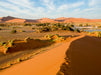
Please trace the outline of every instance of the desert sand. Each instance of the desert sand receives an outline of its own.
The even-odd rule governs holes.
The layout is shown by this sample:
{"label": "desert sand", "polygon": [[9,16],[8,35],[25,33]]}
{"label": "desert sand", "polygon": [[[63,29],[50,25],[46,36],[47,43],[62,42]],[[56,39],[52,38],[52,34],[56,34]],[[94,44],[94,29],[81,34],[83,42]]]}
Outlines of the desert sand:
{"label": "desert sand", "polygon": [[89,22],[87,23],[92,22],[101,22],[101,19],[89,19],[81,18],[77,18],[69,17],[71,18],[63,17],[62,17],[54,19],[47,18],[35,19],[23,19],[10,16],[6,16],[8,17],[0,17],[0,23],[15,23],[13,22],[17,23],[15,22],[20,23],[26,23],[24,22],[31,23],[57,23],[60,22],[58,23],[64,22],[62,23],[67,23],[76,22],[74,23],[82,22],[80,23]]}
{"label": "desert sand", "polygon": [[67,58],[70,58],[71,67],[71,71],[72,75],[101,75],[101,38],[97,38],[88,36],[86,36],[82,38],[72,42],[69,49],[68,50],[66,54],[67,54]]}
{"label": "desert sand", "polygon": [[15,65],[11,67],[0,72],[0,75],[56,75],[56,74],[59,70],[61,65],[64,61],[65,55],[65,53],[69,47],[69,46],[71,42],[72,41],[82,37],[84,36],[80,36],[80,37],[73,38],[71,41],[63,43],[63,44],[52,49],[38,55],[29,60],[23,62]]}

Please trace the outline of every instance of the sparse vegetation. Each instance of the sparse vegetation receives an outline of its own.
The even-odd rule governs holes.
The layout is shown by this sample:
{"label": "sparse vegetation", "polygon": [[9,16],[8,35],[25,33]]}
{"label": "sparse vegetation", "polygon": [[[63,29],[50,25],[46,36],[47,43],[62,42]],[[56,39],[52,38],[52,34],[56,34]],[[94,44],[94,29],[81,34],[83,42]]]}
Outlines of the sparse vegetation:
{"label": "sparse vegetation", "polygon": [[79,27],[82,27],[84,25],[80,24]]}
{"label": "sparse vegetation", "polygon": [[0,28],[1,31],[3,29],[1,28]]}
{"label": "sparse vegetation", "polygon": [[0,45],[2,46],[7,42],[1,42]]}
{"label": "sparse vegetation", "polygon": [[[62,36],[72,35],[73,38],[76,35],[73,32],[80,32],[80,30],[78,29],[74,29],[74,27],[75,23],[37,23],[39,24],[33,23],[7,23],[3,23],[1,24],[0,25],[1,26],[2,26],[0,29],[1,30],[0,33],[4,34],[4,32],[6,36],[7,34],[7,37],[3,36],[5,35],[0,35],[4,38],[0,38],[0,41],[7,41],[5,42],[1,42],[0,45],[2,48],[0,49],[4,50],[0,52],[4,54],[3,56],[4,56],[6,60],[8,57],[9,61],[10,62],[8,62],[1,67],[1,63],[0,65],[0,69],[1,69],[5,68],[22,61],[25,60],[29,59],[32,55],[32,54],[35,55],[39,53],[40,52],[44,51],[45,49],[42,50],[38,52],[35,51],[35,48],[38,48],[52,44],[56,42],[60,42],[65,40],[67,39],[63,37]],[[6,34],[5,31],[9,32],[10,31],[12,33],[17,33],[17,35],[15,35],[8,33]],[[96,34],[96,37],[101,37],[101,33],[97,33],[99,34]],[[13,56],[13,52],[16,54],[17,52],[18,50],[18,55],[19,55],[17,58],[16,55],[14,55]],[[15,40],[10,40],[13,39],[17,39],[15,38],[20,39],[22,40],[16,40],[17,44],[16,42],[15,44]],[[20,51],[19,52],[20,48],[22,50],[21,53],[22,52],[20,56]],[[33,31],[35,30],[41,33],[37,33]],[[41,40],[38,38],[41,38],[45,40]],[[86,25],[82,23],[82,25],[80,26]],[[35,38],[33,39],[29,38],[31,37]],[[15,58],[13,59],[9,59],[9,57],[11,58]],[[46,35],[44,39],[43,36],[45,35]],[[61,75],[64,73],[60,72]],[[25,33],[20,33],[20,32],[24,32]],[[48,35],[48,34],[52,34],[53,35]],[[33,50],[33,53],[30,51]],[[61,36],[58,35],[59,33]],[[28,36],[27,37],[27,38],[24,37]],[[67,38],[68,40],[69,38],[69,37]],[[35,43],[32,42],[36,41],[35,42]],[[2,59],[2,54],[1,57]],[[70,32],[71,30],[72,32]],[[75,33],[77,34],[79,33]],[[23,40],[21,39],[23,39],[25,40]],[[31,42],[31,46],[30,44]],[[33,44],[33,48],[32,46]],[[11,49],[11,53],[10,51]],[[45,32],[47,33],[44,33]],[[14,51],[15,50],[15,53]]]}
{"label": "sparse vegetation", "polygon": [[98,26],[98,28],[101,28],[101,26]]}
{"label": "sparse vegetation", "polygon": [[11,33],[17,33],[17,31],[16,30],[12,30]]}
{"label": "sparse vegetation", "polygon": [[64,37],[62,37],[57,34],[53,35],[49,35],[43,36],[52,42],[59,42],[64,41]]}
{"label": "sparse vegetation", "polygon": [[79,32],[80,34],[80,30],[78,29],[73,30],[76,32]]}
{"label": "sparse vegetation", "polygon": [[84,25],[87,26],[89,26],[89,24]]}
{"label": "sparse vegetation", "polygon": [[29,23],[25,23],[24,26],[31,26],[33,25]]}
{"label": "sparse vegetation", "polygon": [[101,37],[101,32],[97,32],[97,37]]}
{"label": "sparse vegetation", "polygon": [[71,23],[70,27],[74,27],[73,23],[72,25]]}

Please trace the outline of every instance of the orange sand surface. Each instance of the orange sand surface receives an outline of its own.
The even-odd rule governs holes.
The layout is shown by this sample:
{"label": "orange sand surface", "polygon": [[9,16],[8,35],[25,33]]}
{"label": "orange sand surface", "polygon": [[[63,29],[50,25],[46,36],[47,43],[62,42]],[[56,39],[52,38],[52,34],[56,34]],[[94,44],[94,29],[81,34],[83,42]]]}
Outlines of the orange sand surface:
{"label": "orange sand surface", "polygon": [[64,42],[63,44],[52,49],[42,53],[38,55],[37,55],[31,59],[15,65],[11,67],[0,72],[0,75],[56,75],[56,74],[59,70],[60,69],[60,65],[64,62],[65,54],[65,53],[69,47],[69,46],[72,41],[82,37],[83,37],[85,36],[80,36],[75,38],[74,37],[71,41],[67,42]]}
{"label": "orange sand surface", "polygon": [[69,57],[71,62],[70,61],[71,65],[71,69],[72,75],[101,75],[101,38],[98,38],[86,36],[80,39],[78,39],[72,42],[67,52],[67,57]]}

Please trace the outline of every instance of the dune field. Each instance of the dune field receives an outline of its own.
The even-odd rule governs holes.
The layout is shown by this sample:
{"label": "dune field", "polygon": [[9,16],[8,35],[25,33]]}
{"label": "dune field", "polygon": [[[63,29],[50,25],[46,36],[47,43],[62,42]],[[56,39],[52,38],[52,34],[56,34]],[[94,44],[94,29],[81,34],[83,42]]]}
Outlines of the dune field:
{"label": "dune field", "polygon": [[101,75],[101,45],[101,0],[0,0],[0,52],[0,75]]}

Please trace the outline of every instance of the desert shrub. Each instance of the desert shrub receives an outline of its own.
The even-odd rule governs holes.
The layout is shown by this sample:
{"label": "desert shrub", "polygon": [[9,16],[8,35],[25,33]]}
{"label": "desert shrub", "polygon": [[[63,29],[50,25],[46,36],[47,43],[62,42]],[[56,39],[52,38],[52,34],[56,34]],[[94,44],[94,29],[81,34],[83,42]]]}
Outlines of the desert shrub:
{"label": "desert shrub", "polygon": [[11,33],[16,33],[17,31],[16,30],[12,30]]}
{"label": "desert shrub", "polygon": [[2,45],[6,48],[8,48],[7,45],[7,43],[6,43]]}
{"label": "desert shrub", "polygon": [[87,23],[85,26],[89,26]]}
{"label": "desert shrub", "polygon": [[70,27],[74,27],[73,23],[72,25],[71,23]]}
{"label": "desert shrub", "polygon": [[33,25],[29,24],[25,23],[24,26],[31,26]]}
{"label": "desert shrub", "polygon": [[67,26],[66,26],[62,28],[62,30],[73,31],[74,31],[71,27]]}
{"label": "desert shrub", "polygon": [[98,28],[101,28],[101,26],[98,26]]}
{"label": "desert shrub", "polygon": [[43,24],[39,23],[35,25],[39,26],[43,26]]}
{"label": "desert shrub", "polygon": [[27,31],[21,30],[19,31],[21,32],[25,32]]}
{"label": "desert shrub", "polygon": [[36,29],[35,32],[40,33],[40,30],[38,29]]}
{"label": "desert shrub", "polygon": [[31,29],[36,29],[34,27]]}
{"label": "desert shrub", "polygon": [[33,40],[29,37],[28,37],[23,40],[26,42],[30,41],[28,40]]}
{"label": "desert shrub", "polygon": [[56,24],[57,27],[61,27],[61,24],[59,23]]}
{"label": "desert shrub", "polygon": [[21,61],[20,58],[17,58],[16,60],[16,64],[17,63]]}
{"label": "desert shrub", "polygon": [[79,23],[79,27],[82,27],[84,25],[80,24]]}
{"label": "desert shrub", "polygon": [[3,26],[1,27],[7,26],[5,24],[1,23],[0,22],[0,26]]}
{"label": "desert shrub", "polygon": [[45,35],[44,37],[48,39],[52,39],[51,38],[52,35]]}
{"label": "desert shrub", "polygon": [[50,42],[59,42],[64,40],[64,37],[62,37],[57,34],[53,35],[46,35],[45,38],[49,39]]}
{"label": "desert shrub", "polygon": [[35,24],[38,26],[47,26],[51,23],[37,23],[39,24]]}
{"label": "desert shrub", "polygon": [[2,30],[1,27],[0,30]]}
{"label": "desert shrub", "polygon": [[51,37],[51,41],[52,40],[59,38],[59,35],[55,34],[57,35],[52,35]]}
{"label": "desert shrub", "polygon": [[97,32],[97,37],[101,37],[101,32]]}
{"label": "desert shrub", "polygon": [[54,31],[58,30],[58,27],[54,27],[50,29],[52,29],[52,31]]}
{"label": "desert shrub", "polygon": [[14,44],[14,40],[9,40],[8,43],[9,46],[13,46]]}
{"label": "desert shrub", "polygon": [[78,29],[73,30],[76,32],[79,32],[80,34],[80,30]]}
{"label": "desert shrub", "polygon": [[40,30],[43,32],[47,32],[51,31],[51,27],[44,27]]}
{"label": "desert shrub", "polygon": [[7,43],[5,42],[1,42],[0,45],[2,46]]}

